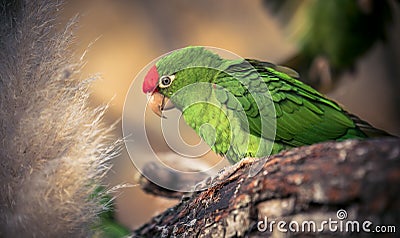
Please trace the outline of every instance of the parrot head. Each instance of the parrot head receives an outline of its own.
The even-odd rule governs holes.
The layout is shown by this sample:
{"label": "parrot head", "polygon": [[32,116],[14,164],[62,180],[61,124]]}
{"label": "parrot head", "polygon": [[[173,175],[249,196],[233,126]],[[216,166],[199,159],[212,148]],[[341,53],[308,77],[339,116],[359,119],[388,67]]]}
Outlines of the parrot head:
{"label": "parrot head", "polygon": [[147,73],[144,79],[142,87],[142,91],[149,96],[148,106],[151,108],[154,113],[161,117],[162,115],[162,111],[172,108],[175,106],[169,99],[172,95],[185,86],[198,82],[208,82],[210,81],[212,69],[216,69],[222,64],[223,60],[216,54],[202,47],[196,46],[191,46],[174,51],[163,57],[155,63]]}

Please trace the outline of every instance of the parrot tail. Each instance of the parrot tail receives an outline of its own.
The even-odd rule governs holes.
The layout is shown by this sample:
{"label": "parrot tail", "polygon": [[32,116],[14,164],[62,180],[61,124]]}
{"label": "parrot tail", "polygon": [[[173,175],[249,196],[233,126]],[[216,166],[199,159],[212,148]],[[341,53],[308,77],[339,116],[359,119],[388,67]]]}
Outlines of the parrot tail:
{"label": "parrot tail", "polygon": [[392,135],[385,131],[380,129],[376,128],[367,122],[361,119],[357,116],[353,114],[346,112],[346,113],[355,123],[358,128],[369,137],[397,137],[393,135]]}

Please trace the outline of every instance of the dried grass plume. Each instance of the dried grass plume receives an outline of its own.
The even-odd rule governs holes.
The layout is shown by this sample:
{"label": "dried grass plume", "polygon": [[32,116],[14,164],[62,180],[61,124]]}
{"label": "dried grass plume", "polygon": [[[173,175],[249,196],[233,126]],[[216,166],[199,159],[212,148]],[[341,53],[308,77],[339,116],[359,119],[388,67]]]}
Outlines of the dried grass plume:
{"label": "dried grass plume", "polygon": [[101,122],[105,107],[91,109],[88,105],[88,89],[92,79],[81,80],[79,71],[83,63],[73,57],[71,49],[73,19],[61,32],[56,32],[56,13],[60,7],[60,1],[47,0],[33,1],[25,0],[11,1],[1,0],[0,11],[0,182],[0,237],[84,237],[88,235],[92,224],[101,208],[99,203],[89,197],[108,168],[106,162],[117,153],[110,134],[111,126],[106,126]]}

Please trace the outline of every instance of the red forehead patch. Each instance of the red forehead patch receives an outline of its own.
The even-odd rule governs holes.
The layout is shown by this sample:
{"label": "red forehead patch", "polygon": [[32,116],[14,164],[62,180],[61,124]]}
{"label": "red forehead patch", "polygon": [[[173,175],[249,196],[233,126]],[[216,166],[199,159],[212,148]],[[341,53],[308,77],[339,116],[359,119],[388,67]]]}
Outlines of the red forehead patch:
{"label": "red forehead patch", "polygon": [[159,75],[157,71],[156,65],[154,65],[148,72],[144,79],[142,87],[143,92],[146,93],[154,91],[154,90],[157,86]]}

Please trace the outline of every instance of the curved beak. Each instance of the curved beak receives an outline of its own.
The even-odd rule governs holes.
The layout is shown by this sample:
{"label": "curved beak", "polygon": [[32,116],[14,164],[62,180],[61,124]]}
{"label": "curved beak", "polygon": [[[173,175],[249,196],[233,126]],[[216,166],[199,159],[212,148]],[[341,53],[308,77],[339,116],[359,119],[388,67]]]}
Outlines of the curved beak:
{"label": "curved beak", "polygon": [[175,107],[171,101],[170,102],[169,98],[163,95],[158,92],[148,93],[148,105],[154,113],[160,117],[165,118],[167,118],[166,117],[162,115],[162,111],[171,109]]}

